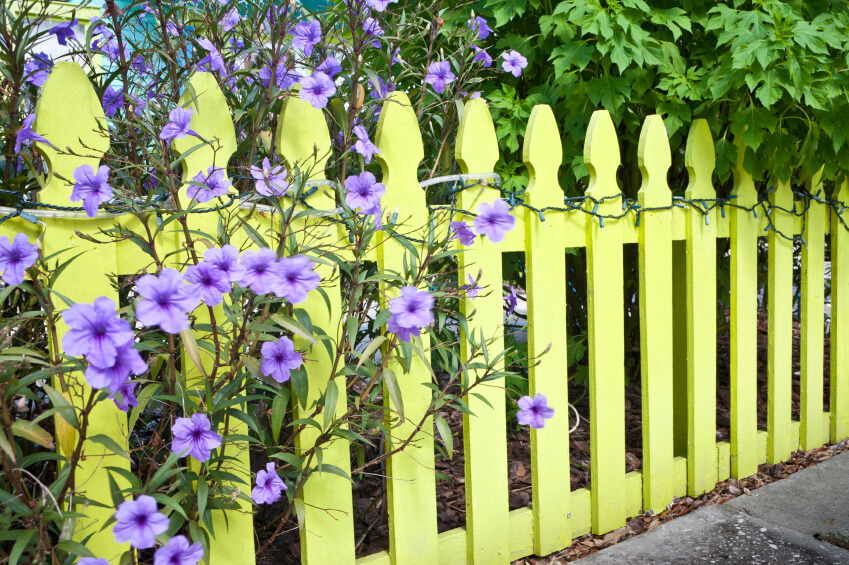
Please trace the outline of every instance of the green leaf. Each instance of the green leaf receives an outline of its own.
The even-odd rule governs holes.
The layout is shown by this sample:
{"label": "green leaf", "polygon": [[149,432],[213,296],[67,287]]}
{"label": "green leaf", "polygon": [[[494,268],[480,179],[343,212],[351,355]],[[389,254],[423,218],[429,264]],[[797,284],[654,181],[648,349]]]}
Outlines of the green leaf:
{"label": "green leaf", "polygon": [[390,399],[401,419],[404,420],[404,408],[400,388],[399,388],[395,372],[387,367],[383,372],[383,378],[385,387]]}
{"label": "green leaf", "polygon": [[309,383],[307,374],[305,368],[302,366],[297,369],[290,371],[292,388],[296,396],[297,401],[304,409],[309,408],[306,404],[309,390]]}
{"label": "green leaf", "polygon": [[22,530],[9,554],[8,563],[10,565],[17,565],[20,558],[26,550],[30,540],[35,536],[37,530]]}
{"label": "green leaf", "polygon": [[48,449],[55,449],[55,446],[52,435],[35,423],[25,420],[17,420],[12,423],[11,429],[14,435],[27,439]]}
{"label": "green leaf", "polygon": [[453,459],[453,453],[454,449],[453,444],[453,436],[448,424],[441,414],[434,414],[434,421],[439,435],[445,447],[449,457],[449,459]]}
{"label": "green leaf", "polygon": [[335,416],[336,407],[338,400],[339,391],[335,379],[330,378],[327,383],[327,386],[325,391],[324,406],[323,410],[324,416],[323,424],[325,429],[329,428]]}
{"label": "green leaf", "polygon": [[6,436],[5,432],[0,432],[0,448],[8,455],[12,462],[15,466],[17,463],[16,451],[9,442]]}
{"label": "green leaf", "polygon": [[278,314],[273,314],[270,316],[273,321],[281,327],[300,337],[314,345],[317,343],[311,332],[300,323],[291,317]]}
{"label": "green leaf", "polygon": [[114,453],[131,461],[132,460],[128,452],[123,449],[113,438],[103,434],[97,434],[87,438],[88,440],[102,445]]}
{"label": "green leaf", "polygon": [[270,419],[271,417],[271,425],[274,443],[279,438],[287,408],[290,394],[287,387],[282,387],[273,400],[272,405]]}
{"label": "green leaf", "polygon": [[376,350],[385,342],[387,338],[383,335],[377,336],[369,343],[360,356],[360,359],[357,365],[358,370],[366,360],[369,360]]}
{"label": "green leaf", "polygon": [[202,361],[196,339],[192,330],[186,330],[180,331],[180,335],[185,352],[203,377],[206,377],[206,373]]}
{"label": "green leaf", "polygon": [[206,508],[208,498],[209,486],[204,477],[199,477],[197,484],[197,491],[198,513],[199,516],[203,516]]}
{"label": "green leaf", "polygon": [[71,540],[64,540],[56,544],[56,549],[67,552],[70,554],[82,557],[86,557],[95,558],[94,554],[83,544],[79,542]]}
{"label": "green leaf", "polygon": [[74,407],[64,395],[52,387],[45,383],[41,385],[47,393],[54,407],[59,415],[71,426],[75,429],[79,430],[79,422]]}

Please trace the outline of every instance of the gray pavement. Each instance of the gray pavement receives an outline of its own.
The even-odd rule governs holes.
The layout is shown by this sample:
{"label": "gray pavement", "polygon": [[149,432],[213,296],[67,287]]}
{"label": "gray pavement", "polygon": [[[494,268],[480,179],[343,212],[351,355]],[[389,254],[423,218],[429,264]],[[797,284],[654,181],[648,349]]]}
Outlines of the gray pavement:
{"label": "gray pavement", "polygon": [[725,504],[703,507],[685,516],[660,525],[651,531],[631,538],[580,561],[587,565],[653,564],[662,565],[735,565],[739,564],[766,565],[815,565],[849,564],[849,552],[813,538],[812,534],[834,531],[849,536],[849,453],[843,453],[791,476],[734,499]]}

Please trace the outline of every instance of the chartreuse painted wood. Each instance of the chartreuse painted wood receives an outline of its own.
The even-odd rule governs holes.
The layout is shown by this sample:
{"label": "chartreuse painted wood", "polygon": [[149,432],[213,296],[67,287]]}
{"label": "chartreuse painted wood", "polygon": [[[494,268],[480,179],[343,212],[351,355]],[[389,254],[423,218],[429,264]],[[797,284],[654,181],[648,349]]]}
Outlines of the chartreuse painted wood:
{"label": "chartreuse painted wood", "polygon": [[[225,98],[213,74],[204,72],[196,72],[187,81],[192,88],[186,88],[180,99],[180,105],[194,110],[191,120],[192,129],[210,143],[204,143],[193,135],[173,140],[172,146],[177,154],[183,154],[202,143],[181,162],[184,182],[201,172],[206,176],[208,168],[222,169],[227,173],[227,163],[236,148],[235,130]],[[252,511],[252,504],[240,498],[238,511],[211,511],[210,520],[214,534],[210,544],[209,565],[224,565],[236,562],[250,564],[255,562]],[[229,442],[226,435],[249,435],[247,424],[231,416],[221,449],[225,456],[235,458],[225,462],[221,469],[239,478],[224,487],[249,493],[252,483],[248,445],[244,442]],[[201,259],[208,246],[197,241],[203,233],[210,242],[216,242],[219,218],[217,213],[186,215],[188,228],[193,231],[194,252],[175,256],[175,261],[191,264],[197,259]],[[199,347],[204,374],[188,363],[183,364],[187,390],[198,388],[198,381],[211,376],[215,360],[213,354]],[[220,324],[225,318],[223,304],[212,309],[202,304],[194,313],[196,317],[195,325]],[[179,188],[179,200],[182,208],[215,206],[226,200],[226,196],[201,204],[187,196],[188,183]],[[194,329],[196,341],[212,342],[211,333]],[[186,242],[185,234],[174,221],[175,235],[180,243]],[[245,403],[233,409],[249,410]]]}
{"label": "chartreuse painted wood", "polygon": [[[842,205],[839,210],[832,210],[830,216],[831,252],[831,330],[830,353],[830,410],[831,414],[830,437],[831,442],[837,442],[849,437],[849,234],[841,221],[847,222],[849,216]],[[842,202],[849,202],[849,179],[844,178],[834,191],[833,197]]]}
{"label": "chartreuse painted wood", "polygon": [[[767,296],[768,306],[768,412],[767,416],[768,446],[768,463],[776,464],[789,458],[793,447],[791,424],[792,330],[793,241],[777,234],[776,229],[786,235],[793,231],[792,213],[774,209],[770,215],[774,228],[768,233],[768,270]],[[789,183],[779,182],[769,196],[770,204],[789,210],[793,208],[793,196]]]}
{"label": "chartreuse painted wood", "polygon": [[[730,317],[730,381],[731,427],[730,432],[731,454],[731,475],[738,479],[750,476],[756,472],[759,461],[757,446],[757,334],[758,220],[751,212],[732,207],[729,211],[730,219],[730,286],[731,290]],[[742,165],[746,146],[738,142],[738,157],[734,172],[734,183],[731,194],[736,196],[735,204],[749,208],[757,203],[757,192],[752,178]]]}
{"label": "chartreuse painted wood", "polygon": [[[594,218],[586,224],[587,258],[587,295],[590,402],[592,513],[592,529],[594,533],[603,533],[624,526],[626,514],[622,503],[625,493],[625,456],[624,385],[623,258],[620,221],[607,220],[603,226]],[[591,176],[586,194],[599,201],[606,198],[597,208],[599,214],[621,214],[621,192],[616,180],[616,172],[620,162],[619,146],[614,125],[607,111],[599,110],[592,114],[584,147],[584,159]],[[589,210],[594,208],[592,202],[588,202]]]}
{"label": "chartreuse painted wood", "polygon": [[[672,433],[673,405],[672,326],[672,277],[671,210],[647,211],[641,215],[639,230],[639,271],[640,329],[643,456],[643,507],[660,513],[673,499],[673,437]],[[672,195],[666,180],[671,163],[671,153],[665,126],[660,115],[652,115],[647,117],[642,129],[638,149],[638,160],[643,179],[638,195],[639,204],[644,208],[671,206]]]}
{"label": "chartreuse painted wood", "polygon": [[[39,193],[39,201],[64,206],[80,206],[69,201],[73,184],[73,170],[86,163],[96,170],[110,145],[101,103],[84,71],[75,63],[63,62],[56,64],[45,83],[35,111],[37,118],[33,129],[63,151],[38,143],[38,149],[46,159],[51,173],[46,185]],[[103,214],[91,219],[81,212],[70,217],[51,218],[44,232],[43,249],[44,257],[62,251],[56,260],[63,263],[78,255],[53,285],[54,291],[78,303],[90,303],[103,295],[118,304],[118,295],[108,278],[117,272],[116,246],[96,244],[77,237],[76,230],[91,233],[111,227],[114,222],[111,215]],[[79,542],[92,535],[85,544],[96,554],[115,564],[129,545],[116,543],[110,529],[101,530],[114,512],[109,484],[109,466],[129,470],[129,462],[101,445],[87,441],[83,446],[82,457],[74,475],[75,489],[89,499],[105,505],[105,507],[88,506],[85,511],[87,518],[77,522],[73,537]],[[91,414],[88,435],[105,434],[125,448],[128,444],[127,416],[110,401],[97,403]],[[66,373],[65,377],[73,404],[81,410],[93,393],[81,373]],[[56,438],[61,450],[68,458],[76,443],[76,433],[71,437]],[[58,323],[59,350],[67,328],[60,317]],[[56,309],[63,310],[66,306],[62,301],[56,300]],[[117,474],[114,479],[120,484],[124,484]],[[53,384],[59,389],[58,378]],[[61,423],[58,428],[68,430]]]}
{"label": "chartreuse painted wood", "polygon": [[[300,533],[302,563],[309,565],[354,564],[355,552],[352,492],[350,481],[333,473],[321,472],[309,477],[303,489],[304,517]],[[312,180],[323,179],[331,147],[330,134],[322,112],[296,97],[286,97],[280,114],[277,136],[277,151],[286,163],[289,171],[295,165]],[[306,311],[313,325],[321,328],[337,342],[342,325],[342,307],[339,277],[330,264],[317,264],[316,271],[322,276],[322,286],[330,305],[330,309],[319,291],[309,293],[305,302],[295,306]],[[309,382],[308,398],[300,399],[292,395],[296,418],[306,418],[313,414],[315,404],[324,396],[334,363],[323,344],[312,344],[295,335],[296,348],[306,353],[305,366]],[[317,243],[337,243],[342,237],[340,224],[327,222],[319,218],[303,217],[292,222],[292,231],[298,235],[299,243],[306,248]],[[323,464],[333,464],[350,475],[349,443],[340,437],[323,447]],[[316,210],[328,210],[336,207],[332,190],[323,186],[308,197],[307,204]],[[339,418],[347,412],[346,378],[338,375],[334,380],[338,393],[335,414]],[[307,427],[296,438],[296,448],[303,452],[313,447],[319,435],[318,429]],[[296,203],[296,211],[308,209],[303,203]],[[316,421],[325,422],[323,415]]]}
{"label": "chartreuse painted wood", "polygon": [[[433,420],[430,416],[424,420],[422,430],[405,450],[390,457],[386,465],[391,565],[431,565],[438,562],[436,500],[434,466]],[[376,157],[381,165],[386,192],[382,200],[383,209],[387,211],[385,220],[397,210],[397,222],[412,226],[427,226],[428,216],[423,190],[418,185],[417,168],[423,157],[423,146],[415,112],[406,94],[395,92],[390,95],[383,105],[374,142],[382,150]],[[404,421],[390,430],[386,450],[391,450],[413,433],[431,402],[431,390],[424,385],[431,382],[430,370],[418,355],[413,355],[409,372],[405,372],[398,362],[389,362],[388,367],[396,375],[404,410]],[[382,232],[378,232],[378,268],[382,271],[403,273],[406,249]],[[393,410],[397,409],[384,387],[385,404]],[[421,340],[424,351],[429,348],[429,338],[426,332]],[[387,300],[397,295],[398,290],[385,288]],[[383,303],[380,308],[388,308],[388,303]]]}
{"label": "chartreuse painted wood", "polygon": [[[569,471],[569,444],[570,414],[568,403],[566,309],[565,218],[563,213],[553,212],[546,214],[543,222],[533,210],[525,209],[526,265],[526,289],[528,300],[528,355],[538,358],[539,363],[529,363],[529,380],[530,394],[543,393],[556,414],[541,430],[531,430],[532,507],[534,514],[534,554],[547,555],[571,544],[571,532],[568,519],[571,499],[571,484]],[[529,173],[529,182],[525,195],[526,203],[538,209],[548,206],[562,206],[563,192],[558,181],[558,170],[562,160],[562,148],[559,133],[553,113],[548,105],[536,105],[532,111],[525,135],[523,158]]]}
{"label": "chartreuse painted wood", "polygon": [[[825,205],[812,200],[806,216],[805,231],[802,235],[806,244],[802,246],[801,285],[800,301],[801,305],[800,376],[800,448],[807,451],[821,445],[827,441],[827,431],[823,425],[824,317],[824,263],[826,212]],[[822,169],[806,182],[809,193],[816,195],[822,191]]]}
{"label": "chartreuse painted wood", "polygon": [[[691,208],[686,217],[687,368],[687,397],[688,431],[687,451],[688,467],[688,495],[695,496],[712,489],[716,482],[716,245],[715,210],[705,216]],[[695,120],[691,126],[686,146],[685,161],[690,180],[684,195],[689,199],[712,199],[716,197],[711,178],[715,163],[715,151],[709,126],[705,120]]]}
{"label": "chartreuse painted wood", "polygon": [[[472,414],[463,414],[466,520],[468,564],[506,564],[511,561],[509,549],[507,450],[505,395],[503,379],[491,382],[477,385],[473,392],[481,396],[467,395],[466,401]],[[469,274],[474,280],[480,275],[480,285],[483,289],[475,299],[465,298],[461,303],[461,311],[469,317],[468,330],[470,335],[461,336],[461,353],[464,363],[471,360],[472,341],[478,345],[478,356],[483,341],[490,359],[502,354],[504,329],[503,315],[501,246],[480,235],[463,252],[458,261],[458,276],[465,285]],[[498,157],[498,145],[490,113],[483,99],[474,99],[466,103],[457,138],[456,157],[464,174],[492,172]],[[491,185],[468,189],[458,194],[459,208],[475,212],[482,203],[488,203],[500,198],[500,191]],[[484,376],[484,371],[469,370],[466,377],[470,385]],[[503,361],[497,364],[496,369],[503,369]],[[467,222],[472,222],[473,218],[463,217]],[[484,362],[479,356],[474,362]]]}

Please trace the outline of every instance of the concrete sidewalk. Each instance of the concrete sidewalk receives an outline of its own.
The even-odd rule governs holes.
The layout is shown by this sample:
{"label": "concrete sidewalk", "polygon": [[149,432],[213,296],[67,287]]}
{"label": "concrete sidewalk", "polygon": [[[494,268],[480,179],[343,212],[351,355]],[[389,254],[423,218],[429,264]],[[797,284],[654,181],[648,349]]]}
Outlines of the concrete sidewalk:
{"label": "concrete sidewalk", "polygon": [[849,535],[849,451],[754,491],[748,496],[740,496],[723,505],[705,506],[688,515],[663,524],[649,532],[636,536],[581,560],[582,565],[656,564],[675,565],[703,564],[778,565],[849,564],[849,552],[813,538],[813,534],[831,531]]}

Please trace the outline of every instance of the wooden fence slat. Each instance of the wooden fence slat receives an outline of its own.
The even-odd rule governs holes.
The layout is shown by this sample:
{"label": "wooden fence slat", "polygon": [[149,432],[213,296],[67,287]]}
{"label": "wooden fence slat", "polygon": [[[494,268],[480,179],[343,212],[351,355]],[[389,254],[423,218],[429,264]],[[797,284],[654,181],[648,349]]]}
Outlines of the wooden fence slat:
{"label": "wooden fence slat", "polygon": [[[468,564],[506,564],[510,562],[508,500],[506,399],[503,380],[477,385],[473,392],[482,396],[467,395],[465,399],[472,414],[463,413],[465,472],[465,491]],[[479,284],[483,289],[476,299],[465,298],[461,303],[461,310],[466,316],[475,313],[468,323],[469,334],[461,337],[461,355],[464,363],[470,360],[470,340],[479,345],[484,339],[491,359],[503,352],[504,321],[503,316],[501,245],[480,236],[458,256],[458,277],[462,284],[468,284],[467,275],[476,280],[480,272]],[[466,104],[457,137],[456,158],[464,175],[493,172],[498,156],[498,144],[491,115],[483,99],[473,99]],[[458,194],[459,208],[475,212],[481,203],[490,203],[502,196],[495,186],[469,188]],[[483,376],[484,371],[470,370],[467,377],[470,384]],[[503,359],[495,369],[503,370]],[[462,217],[468,223],[472,218]]]}
{"label": "wooden fence slat", "polygon": [[[673,344],[672,329],[672,275],[671,210],[647,211],[640,215],[639,238],[639,279],[641,355],[643,462],[643,507],[659,513],[673,500],[673,386],[671,349]],[[665,126],[660,115],[652,115],[647,117],[642,129],[638,151],[638,158],[643,180],[638,196],[640,206],[646,208],[671,206],[672,195],[666,180],[671,163],[671,153]]]}
{"label": "wooden fence slat", "polygon": [[[341,565],[355,563],[355,547],[352,491],[350,482],[334,473],[313,474],[305,484],[302,495],[304,503],[304,519],[300,532],[302,564],[310,565]],[[285,161],[290,172],[295,163],[303,173],[310,172],[309,180],[323,179],[331,147],[330,135],[323,112],[296,97],[290,96],[285,99],[279,118],[277,137],[277,152]],[[313,325],[322,329],[336,341],[340,338],[343,316],[339,276],[330,265],[317,264],[315,270],[322,278],[322,286],[330,305],[330,309],[319,291],[310,292],[305,302],[296,306],[308,313]],[[311,346],[302,338],[295,336],[296,348],[302,351],[309,348],[304,364],[309,382],[309,391],[307,399],[297,399],[292,390],[295,418],[305,418],[311,415],[313,406],[325,392],[335,362],[322,344]],[[318,218],[305,217],[292,222],[293,233],[302,234],[303,245],[338,243],[343,237],[341,225]],[[350,443],[342,438],[336,438],[323,447],[323,463],[334,465],[350,474]],[[335,208],[334,194],[323,187],[308,196],[307,204],[315,209],[324,210]],[[319,434],[318,430],[307,426],[296,438],[296,448],[302,453],[314,446]],[[336,407],[337,418],[347,412],[346,376],[336,376],[335,381],[340,395]],[[297,204],[297,211],[307,210],[307,205]],[[331,241],[315,240],[314,237],[326,237]]]}
{"label": "wooden fence slat", "polygon": [[[715,210],[706,216],[691,208],[686,217],[687,358],[688,402],[688,495],[696,496],[712,489],[717,477],[716,438],[716,238]],[[686,146],[685,161],[690,180],[684,196],[691,200],[709,200],[717,197],[711,178],[715,163],[715,150],[709,126],[705,120],[695,120],[690,129]]]}
{"label": "wooden fence slat", "polygon": [[[759,461],[757,445],[757,338],[758,220],[751,211],[731,207],[730,248],[731,252],[730,271],[731,302],[730,307],[730,335],[731,473],[733,477],[740,479],[756,473]],[[734,184],[731,194],[736,196],[735,203],[743,207],[753,207],[757,202],[757,192],[752,178],[742,165],[746,146],[741,141],[737,143],[738,155],[734,175]]]}
{"label": "wooden fence slat", "polygon": [[[776,233],[776,229],[786,236],[792,232],[793,222],[792,214],[774,208],[770,215],[774,229],[770,229],[768,236],[768,281],[767,285],[768,319],[768,463],[776,464],[789,458],[795,442],[791,438],[792,330],[793,241]],[[770,205],[790,210],[793,205],[793,196],[789,182],[780,182],[769,196]]]}
{"label": "wooden fence slat", "polygon": [[[387,493],[389,520],[390,552],[392,565],[431,565],[438,562],[438,547],[434,466],[433,420],[427,417],[415,441],[403,451],[390,457],[387,462]],[[427,226],[428,214],[423,191],[418,185],[417,168],[423,157],[423,144],[416,116],[408,97],[403,92],[392,92],[383,104],[374,143],[382,150],[375,157],[381,165],[386,192],[381,205],[388,215],[398,212],[397,222],[417,226]],[[389,362],[388,367],[395,372],[404,406],[405,422],[390,430],[387,451],[411,435],[431,403],[431,390],[424,385],[432,381],[429,370],[418,356],[413,356],[409,372],[405,374],[398,362]],[[403,273],[405,248],[382,232],[378,232],[378,248],[377,261],[380,271]],[[429,336],[425,333],[421,338],[425,352],[429,347]],[[396,289],[384,288],[389,299],[400,292]],[[384,390],[384,403],[393,408],[388,393]]]}
{"label": "wooden fence slat", "polygon": [[[623,253],[619,221],[607,219],[603,226],[596,217],[587,221],[587,295],[590,398],[592,531],[598,535],[618,528],[625,524],[625,464],[624,329],[623,310],[624,306]],[[599,214],[620,214],[622,209],[621,193],[616,180],[616,172],[620,162],[619,147],[615,129],[608,111],[594,111],[589,125],[584,148],[584,159],[591,176],[586,194],[601,202],[596,209]],[[595,210],[595,204],[587,202],[588,210]]]}
{"label": "wooden fence slat", "polygon": [[[236,151],[236,135],[229,108],[214,74],[206,72],[195,72],[187,82],[192,86],[184,91],[179,101],[180,106],[192,108],[191,129],[211,143],[198,148],[187,155],[181,163],[184,182],[200,173],[206,175],[209,168],[223,169],[226,177],[229,158]],[[252,506],[248,501],[238,500],[239,511],[211,511],[210,515],[214,536],[210,541],[209,565],[224,565],[237,562],[249,565],[255,563]],[[222,444],[225,455],[235,458],[225,462],[221,469],[239,478],[227,487],[249,493],[252,483],[248,445],[245,441]],[[216,240],[219,219],[217,214],[190,214],[187,222],[190,229],[207,234],[211,242]],[[194,312],[196,326],[217,323],[226,318],[223,304],[211,309],[203,304]],[[191,390],[202,386],[203,377],[195,367],[184,365],[183,371],[187,389]],[[190,135],[180,139],[173,139],[172,145],[176,153],[184,154],[202,142],[197,138]],[[227,434],[249,435],[248,426],[240,420],[230,417]],[[210,374],[215,360],[212,354],[200,347],[201,359],[206,373]],[[174,222],[175,250],[185,248],[185,235]],[[193,201],[187,196],[188,183],[179,189],[180,204],[185,210]],[[193,329],[196,340],[211,342],[211,333]],[[173,261],[192,262],[187,254],[173,255]],[[196,256],[200,259],[207,247],[203,245],[194,245]],[[213,200],[199,207],[216,205],[219,200]],[[233,409],[247,410],[244,404]]]}
{"label": "wooden fence slat", "polygon": [[[528,353],[532,358],[548,351],[539,358],[539,364],[529,363],[529,394],[541,393],[546,395],[556,415],[540,430],[531,430],[532,507],[534,515],[534,554],[547,555],[570,545],[572,534],[568,518],[571,504],[571,490],[569,452],[570,411],[568,406],[567,343],[566,309],[565,219],[563,212],[546,213],[544,222],[534,210],[525,209],[526,251]],[[560,136],[552,110],[548,105],[536,105],[532,111],[525,136],[523,159],[529,171],[529,182],[525,195],[526,204],[539,209],[549,206],[562,207],[564,194],[558,182],[558,170],[562,161],[562,149]]]}
{"label": "wooden fence slat", "polygon": [[[845,208],[841,205],[838,210],[832,209],[830,216],[831,252],[831,295],[830,358],[830,409],[831,415],[830,438],[831,442],[837,442],[849,437],[849,234],[843,222],[849,221],[849,214],[845,214]],[[844,203],[849,202],[849,178],[844,178],[833,194],[833,198]]]}
{"label": "wooden fence slat", "polygon": [[[801,449],[807,451],[822,445],[826,441],[827,431],[823,425],[824,317],[824,274],[826,211],[825,205],[812,200],[808,209],[805,224],[805,232],[801,235],[805,241],[802,251],[800,306],[801,324],[800,353],[800,419],[801,423],[800,440]],[[816,195],[822,191],[822,169],[806,182],[809,193]]]}

